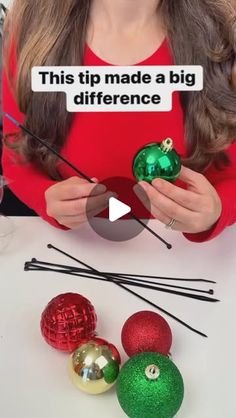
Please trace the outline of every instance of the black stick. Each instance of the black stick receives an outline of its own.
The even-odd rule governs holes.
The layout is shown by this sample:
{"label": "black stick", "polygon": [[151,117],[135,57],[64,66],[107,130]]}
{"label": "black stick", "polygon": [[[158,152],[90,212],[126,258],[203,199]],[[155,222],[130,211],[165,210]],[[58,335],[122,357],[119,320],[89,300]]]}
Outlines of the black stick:
{"label": "black stick", "polygon": [[[113,282],[124,284],[131,286],[138,287],[146,289],[158,291],[175,295],[189,298],[201,301],[208,302],[219,302],[219,299],[210,298],[205,296],[188,293],[177,291],[171,289],[161,288],[157,286],[153,286],[148,284],[136,282],[119,278],[113,275],[111,279],[105,279],[105,281]],[[83,273],[75,270],[70,269],[47,267],[40,266],[36,263],[28,262],[25,266],[25,270],[36,270],[38,269],[46,271],[52,271],[60,273],[75,275],[75,276],[93,279],[100,280],[105,275],[102,273],[95,272],[94,271],[95,275],[89,277],[88,273],[92,274],[92,271],[87,270],[87,273]]]}
{"label": "black stick", "polygon": [[[110,275],[114,274],[118,276],[125,277],[143,278],[146,279],[153,279],[169,281],[175,281],[194,282],[209,283],[216,284],[216,282],[211,280],[201,279],[197,279],[177,278],[164,276],[146,275],[137,274],[110,272],[102,272],[108,275]],[[82,269],[77,267],[65,265],[60,265],[58,266],[62,266],[66,268],[69,268],[81,270]],[[47,263],[50,265],[53,263]],[[31,260],[36,260],[35,258]]]}
{"label": "black stick", "polygon": [[91,183],[93,183],[93,181],[84,173],[66,159],[53,148],[45,141],[36,135],[31,132],[28,128],[18,122],[17,120],[7,113],[3,112],[3,115],[6,117],[18,127],[20,128],[29,135],[33,137],[36,140],[42,145],[44,146],[51,152],[55,155],[62,161],[69,166],[82,177],[84,178]]}
{"label": "black stick", "polygon": [[72,276],[78,277],[89,278],[95,280],[103,281],[116,284],[139,298],[169,316],[174,319],[179,323],[185,326],[185,327],[202,336],[207,337],[205,334],[193,328],[192,327],[175,316],[162,308],[151,302],[145,298],[122,285],[123,281],[109,280],[104,278],[86,275],[73,272],[68,270],[52,269],[45,267],[41,266],[37,266],[27,265],[27,263],[26,262],[25,271],[37,271],[52,272],[61,273]]}
{"label": "black stick", "polygon": [[174,285],[170,284],[160,283],[157,282],[144,279],[141,279],[133,277],[128,277],[127,278],[125,274],[122,275],[117,273],[107,272],[103,272],[97,273],[93,271],[72,266],[52,263],[40,261],[35,258],[32,258],[31,262],[26,263],[30,264],[34,263],[39,264],[44,266],[57,267],[65,269],[70,271],[82,273],[86,273],[89,272],[90,274],[102,276],[105,274],[120,279],[124,278],[125,280],[132,281],[149,285],[152,285],[165,287],[173,289],[192,291],[198,293],[208,294],[213,295],[215,290],[211,289],[207,290],[199,289],[188,287]]}
{"label": "black stick", "polygon": [[131,217],[137,222],[141,225],[148,231],[157,238],[163,243],[166,245],[167,249],[172,249],[172,245],[165,240],[154,232],[154,231],[138,218],[136,216],[133,212],[130,212]]}
{"label": "black stick", "polygon": [[[167,315],[190,330],[198,334],[199,335],[207,338],[207,335],[200,331],[192,327],[180,319],[164,309],[145,298],[132,290],[127,288],[123,285],[118,283],[115,283],[113,279],[111,279],[115,284],[141,300],[145,302],[151,306],[159,310]],[[49,249],[53,249],[58,252],[75,261],[87,268],[91,270],[98,271],[87,264],[78,259],[59,249],[51,244],[47,244],[49,245],[47,246]],[[107,275],[103,277],[110,279],[111,278]]]}
{"label": "black stick", "polygon": [[[176,285],[168,284],[162,282],[152,281],[145,279],[141,279],[134,277],[130,277],[128,276],[115,273],[116,276],[120,278],[126,278],[130,280],[139,281],[146,283],[152,284],[156,284],[160,286],[174,288],[182,290],[186,290],[193,291],[199,293],[214,295],[214,289],[212,289],[212,288],[208,290],[200,289],[189,287]],[[114,274],[112,273],[107,273],[110,274]]]}
{"label": "black stick", "polygon": [[[91,183],[95,183],[93,180],[66,159],[45,141],[37,136],[26,127],[18,122],[17,120],[7,113],[3,111],[3,115],[9,119],[14,124],[36,140],[42,145],[44,146],[66,164],[72,168],[75,172],[85,179]],[[166,245],[167,248],[170,249],[172,248],[172,245],[170,244],[162,238],[150,228],[146,225],[140,220],[131,212],[131,216],[140,224],[159,240]]]}
{"label": "black stick", "polygon": [[178,278],[161,276],[149,275],[132,274],[126,273],[115,273],[120,276],[133,277],[138,277],[142,278],[155,279],[169,281],[177,281],[196,282],[209,283],[216,284],[216,282],[211,280],[201,279],[194,279]]}

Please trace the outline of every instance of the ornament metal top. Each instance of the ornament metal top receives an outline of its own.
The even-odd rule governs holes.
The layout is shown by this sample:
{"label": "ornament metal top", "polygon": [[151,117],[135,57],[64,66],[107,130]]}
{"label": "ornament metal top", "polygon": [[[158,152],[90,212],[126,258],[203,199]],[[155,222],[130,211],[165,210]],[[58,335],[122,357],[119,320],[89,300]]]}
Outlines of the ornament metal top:
{"label": "ornament metal top", "polygon": [[135,177],[138,181],[145,181],[150,183],[156,178],[161,178],[168,181],[173,182],[178,178],[181,168],[181,161],[180,157],[177,153],[173,147],[173,142],[171,138],[167,138],[160,143],[152,143],[148,144],[138,151],[134,158],[133,165],[133,173]]}

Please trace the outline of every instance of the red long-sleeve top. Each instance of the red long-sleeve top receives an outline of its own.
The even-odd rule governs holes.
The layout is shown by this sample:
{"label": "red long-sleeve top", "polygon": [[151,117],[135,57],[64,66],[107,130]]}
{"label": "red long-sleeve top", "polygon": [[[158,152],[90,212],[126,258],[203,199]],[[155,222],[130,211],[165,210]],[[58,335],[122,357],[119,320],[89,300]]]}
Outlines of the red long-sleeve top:
{"label": "red long-sleeve top", "polygon": [[[95,177],[100,180],[118,176],[133,178],[132,169],[132,162],[137,150],[147,143],[160,141],[167,137],[173,138],[175,148],[181,156],[186,156],[186,148],[184,138],[184,121],[183,112],[180,102],[180,95],[177,91],[173,96],[173,107],[171,112],[121,112],[76,113],[72,125],[61,154],[90,177]],[[48,216],[46,212],[45,191],[55,182],[31,163],[17,164],[14,152],[3,146],[2,162],[4,175],[10,180],[9,186],[16,196],[44,219],[56,227],[61,227],[54,219]],[[212,239],[222,232],[225,228],[236,221],[236,143],[227,149],[232,165],[219,172],[213,167],[207,170],[206,176],[216,189],[222,201],[222,211],[220,219],[211,230],[196,234],[184,234],[188,239],[196,242],[200,242]],[[3,99],[3,110],[13,116],[20,122],[24,124],[24,116],[19,109],[5,71],[3,71],[3,83],[2,87]],[[152,56],[136,65],[173,65],[173,60],[166,40]],[[110,65],[95,55],[87,46],[84,58],[84,65],[98,66],[103,65]],[[71,168],[64,164],[59,164],[59,170],[64,179],[76,175]],[[17,132],[15,125],[4,117],[3,124],[4,134]],[[15,76],[17,69],[16,60],[13,55],[11,70]]]}

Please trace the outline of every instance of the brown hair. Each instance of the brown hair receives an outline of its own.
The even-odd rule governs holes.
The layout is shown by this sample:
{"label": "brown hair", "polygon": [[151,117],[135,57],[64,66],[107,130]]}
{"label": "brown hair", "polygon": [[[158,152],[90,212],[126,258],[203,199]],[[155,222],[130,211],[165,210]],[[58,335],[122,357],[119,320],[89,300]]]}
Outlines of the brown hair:
{"label": "brown hair", "polygon": [[[236,0],[161,0],[161,6],[175,63],[181,65],[202,65],[204,69],[204,90],[199,92],[181,92],[181,100],[184,111],[188,154],[185,164],[194,169],[200,171],[213,163],[228,163],[224,150],[236,139]],[[63,93],[36,93],[31,91],[30,69],[37,65],[81,65],[82,60],[91,0],[66,0],[62,1],[48,0],[14,0],[6,25],[5,53],[9,60],[9,47],[13,38],[17,56],[18,70],[15,88],[16,99],[20,109],[26,116],[25,125],[40,137],[45,139],[59,151],[63,145],[72,122],[73,114],[66,111],[65,97]],[[22,133],[19,139],[14,145],[28,160],[40,165],[43,170],[53,177],[57,178],[55,157],[32,139]]]}

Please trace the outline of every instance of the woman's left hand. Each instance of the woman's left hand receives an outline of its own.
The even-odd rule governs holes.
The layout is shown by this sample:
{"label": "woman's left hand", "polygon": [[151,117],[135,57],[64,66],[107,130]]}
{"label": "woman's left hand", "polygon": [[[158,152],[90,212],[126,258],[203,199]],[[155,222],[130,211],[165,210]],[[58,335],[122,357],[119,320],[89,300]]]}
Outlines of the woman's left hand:
{"label": "woman's left hand", "polygon": [[[222,208],[221,200],[215,189],[207,179],[201,174],[182,166],[181,172],[179,178],[187,185],[187,189],[180,188],[171,183],[161,179],[156,179],[150,184],[143,181],[138,184],[147,192],[143,194],[140,188],[137,184],[134,189],[137,195],[146,207],[151,206],[151,211],[153,215],[164,224],[167,225],[172,221],[173,224],[172,229],[187,233],[197,233],[209,230],[218,220],[221,214]],[[148,197],[149,203],[146,202]]]}

